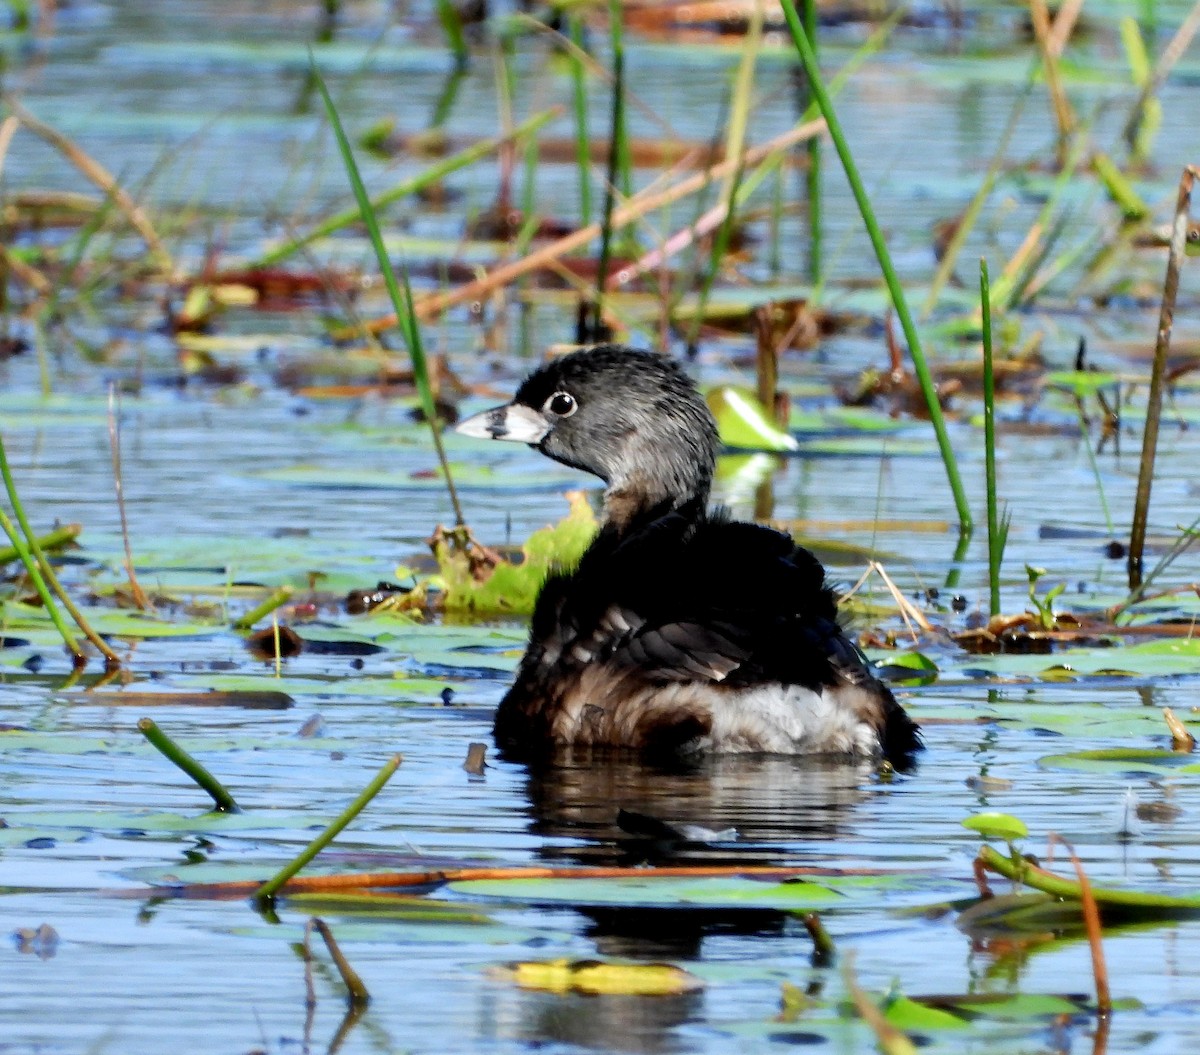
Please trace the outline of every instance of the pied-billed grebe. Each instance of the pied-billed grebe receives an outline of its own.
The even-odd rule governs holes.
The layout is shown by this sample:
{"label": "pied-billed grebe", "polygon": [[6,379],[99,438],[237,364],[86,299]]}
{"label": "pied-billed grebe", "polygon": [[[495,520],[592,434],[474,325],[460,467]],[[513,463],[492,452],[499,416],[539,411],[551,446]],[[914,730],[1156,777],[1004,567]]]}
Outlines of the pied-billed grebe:
{"label": "pied-billed grebe", "polygon": [[536,370],[521,384],[512,402],[469,418],[457,427],[468,436],[527,443],[558,462],[596,474],[606,483],[602,527],[575,570],[550,576],[533,612],[529,646],[496,715],[495,736],[502,751],[527,758],[561,745],[614,746],[653,752],[752,752],[878,755],[901,761],[921,746],[917,728],[837,625],[835,600],[816,557],[784,533],[706,511],[718,444],[716,422],[685,372],[668,357],[607,344],[561,357]]}

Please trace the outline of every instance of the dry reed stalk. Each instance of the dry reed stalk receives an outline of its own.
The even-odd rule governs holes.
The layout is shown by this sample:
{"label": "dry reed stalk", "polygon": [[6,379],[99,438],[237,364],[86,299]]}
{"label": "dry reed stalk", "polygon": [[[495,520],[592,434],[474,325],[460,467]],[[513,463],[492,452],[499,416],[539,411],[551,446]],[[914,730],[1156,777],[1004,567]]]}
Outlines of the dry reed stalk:
{"label": "dry reed stalk", "polygon": [[880,1051],[885,1055],[917,1055],[917,1049],[906,1034],[888,1021],[880,1010],[858,984],[853,971],[853,954],[847,954],[844,959],[842,971],[844,983],[860,1016],[875,1034]]}
{"label": "dry reed stalk", "polygon": [[56,148],[90,180],[109,196],[142,238],[159,268],[165,272],[172,273],[174,269],[171,257],[146,213],[118,183],[111,173],[80,148],[64,134],[36,118],[11,96],[4,96],[4,103],[23,126]]}
{"label": "dry reed stalk", "polygon": [[1047,40],[1047,45],[1056,58],[1061,56],[1072,32],[1077,24],[1078,18],[1083,6],[1084,0],[1063,0],[1054,18],[1050,33]]}
{"label": "dry reed stalk", "polygon": [[[433,887],[452,882],[483,880],[660,878],[724,878],[746,876],[776,879],[781,882],[799,877],[809,877],[890,874],[876,869],[832,869],[816,867],[720,866],[670,866],[650,868],[640,867],[600,866],[578,868],[518,867],[451,868],[420,872],[362,873],[320,876],[296,876],[288,880],[279,892],[281,896],[298,893],[342,893],[386,888]],[[154,888],[156,893],[168,897],[223,900],[246,897],[261,889],[259,881],[231,881],[171,887]],[[116,892],[113,896],[146,897],[146,890]]]}
{"label": "dry reed stalk", "polygon": [[[802,124],[735,158],[726,160],[657,192],[637,194],[612,211],[613,229],[626,226],[648,213],[682,199],[739,168],[757,164],[772,154],[819,135],[826,127],[823,119]],[[554,260],[584,246],[601,234],[601,224],[594,223],[560,239],[514,262],[500,266],[482,277],[448,292],[428,294],[415,301],[414,309],[416,317],[423,322],[435,318],[450,307],[487,297],[494,289],[510,284],[520,277],[544,267]],[[371,330],[386,329],[395,324],[394,316],[370,322]]]}
{"label": "dry reed stalk", "polygon": [[1047,86],[1051,99],[1059,134],[1060,148],[1073,130],[1076,122],[1074,112],[1066,97],[1058,64],[1062,46],[1065,42],[1065,37],[1056,51],[1055,23],[1050,18],[1046,0],[1030,0],[1030,12],[1036,40],[1042,57]]}
{"label": "dry reed stalk", "polygon": [[21,123],[14,115],[10,115],[0,123],[0,173],[3,170],[8,150],[12,140]]}
{"label": "dry reed stalk", "polygon": [[1186,253],[1191,195],[1195,179],[1200,173],[1200,168],[1187,166],[1180,179],[1175,216],[1172,228],[1147,406],[1147,410],[1128,558],[1128,579],[1131,592],[1139,591],[1143,580],[1143,557],[1147,528],[1148,513],[1154,470],[1166,366],[1170,345],[1181,267]]}

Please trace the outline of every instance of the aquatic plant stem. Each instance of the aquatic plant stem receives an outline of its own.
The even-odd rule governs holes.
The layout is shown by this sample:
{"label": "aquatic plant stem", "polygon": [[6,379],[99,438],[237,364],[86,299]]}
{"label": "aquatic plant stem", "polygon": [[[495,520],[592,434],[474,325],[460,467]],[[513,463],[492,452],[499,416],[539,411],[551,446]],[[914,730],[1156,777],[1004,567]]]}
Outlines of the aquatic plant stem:
{"label": "aquatic plant stem", "polygon": [[[1062,899],[1079,901],[1083,897],[1079,883],[1045,870],[1026,858],[1019,856],[1014,860],[988,844],[980,848],[977,860],[979,866],[1013,881]],[[1200,895],[1170,895],[1137,890],[1093,888],[1091,892],[1100,907],[1183,912],[1200,912]]]}
{"label": "aquatic plant stem", "polygon": [[215,809],[220,812],[237,813],[242,811],[229,791],[200,763],[162,731],[152,719],[143,717],[138,721],[137,727],[150,744],[181,770],[213,799]]}
{"label": "aquatic plant stem", "polygon": [[49,591],[57,596],[83,634],[104,657],[109,667],[120,666],[120,657],[94,630],[63,588],[47,558],[26,515],[13,479],[2,437],[0,437],[0,474],[11,505],[25,539],[20,539],[7,516],[0,512],[5,522],[4,530],[17,550],[52,620],[77,663],[86,663],[86,657],[65,625]]}
{"label": "aquatic plant stem", "polygon": [[294,587],[286,585],[274,591],[260,603],[247,612],[232,624],[234,629],[243,630],[250,629],[258,620],[275,611],[289,600],[294,592]]}
{"label": "aquatic plant stem", "polygon": [[824,86],[812,46],[796,12],[794,0],[781,0],[783,12],[809,81],[811,90],[825,120],[873,246],[909,347],[909,351],[927,406],[949,482],[962,532],[970,531],[972,524],[971,514],[935,388],[903,290],[830,98]]}
{"label": "aquatic plant stem", "polygon": [[120,443],[119,402],[115,384],[110,383],[108,391],[107,419],[114,484],[125,557],[125,568],[133,601],[140,610],[145,611],[153,608],[150,600],[142,589],[136,575],[130,541],[124,496],[123,478]]}
{"label": "aquatic plant stem", "polygon": [[469,62],[470,53],[465,39],[461,17],[451,0],[436,0],[435,5],[438,19],[446,35],[448,45],[457,70],[465,70]]}
{"label": "aquatic plant stem", "polygon": [[618,0],[610,0],[609,15],[612,28],[612,93],[610,127],[604,199],[601,218],[600,243],[594,301],[590,306],[591,318],[583,314],[577,339],[583,344],[598,339],[602,333],[606,284],[610,262],[614,210],[616,206],[617,184],[621,149],[620,145],[624,127],[624,49],[620,30],[621,14]]}
{"label": "aquatic plant stem", "polygon": [[[823,242],[821,140],[815,137],[807,143],[807,167],[805,178],[809,226],[809,246],[808,269],[809,281],[815,286],[821,284],[823,277]],[[817,0],[802,0],[803,24],[814,55],[819,57],[817,29]]]}
{"label": "aquatic plant stem", "polygon": [[904,1032],[890,1022],[879,1008],[857,982],[854,970],[854,956],[852,952],[843,957],[842,972],[843,982],[860,1016],[875,1035],[880,1052],[884,1055],[917,1055],[917,1049]]}
{"label": "aquatic plant stem", "polygon": [[1128,558],[1128,579],[1130,591],[1135,591],[1142,585],[1144,552],[1149,506],[1155,463],[1166,364],[1169,351],[1180,272],[1186,249],[1192,187],[1200,169],[1189,165],[1184,170],[1179,183],[1176,211],[1171,234],[1149,391]]}
{"label": "aquatic plant stem", "polygon": [[1186,52],[1196,34],[1200,29],[1200,0],[1197,0],[1162,53],[1152,73],[1145,81],[1122,130],[1122,135],[1130,151],[1136,152],[1141,127],[1150,101],[1162,86],[1173,67]]}
{"label": "aquatic plant stem", "polygon": [[0,527],[9,539],[17,553],[36,591],[77,666],[86,664],[86,656],[71,633],[57,608],[38,567],[38,563],[26,544],[16,526],[4,511],[0,509]]}
{"label": "aquatic plant stem", "polygon": [[[371,198],[370,205],[376,212],[392,202],[416,193],[448,175],[477,161],[501,148],[505,143],[529,136],[562,113],[562,107],[555,107],[538,114],[515,127],[510,135],[495,137],[479,142],[439,162],[422,172]],[[316,240],[358,222],[362,214],[361,206],[352,207],[326,219],[308,231],[261,255],[251,263],[251,267],[264,267],[276,264],[290,257]]]}
{"label": "aquatic plant stem", "polygon": [[[62,525],[35,540],[40,551],[55,550],[73,541],[82,533],[83,527],[80,523]],[[20,558],[20,554],[13,546],[0,550],[0,566]]]}
{"label": "aquatic plant stem", "polygon": [[572,97],[576,139],[576,158],[579,176],[580,226],[586,226],[591,223],[592,211],[592,199],[589,122],[586,71],[582,56],[584,51],[583,22],[577,12],[568,15],[568,28],[569,38],[574,47],[568,50],[572,87]]}
{"label": "aquatic plant stem", "polygon": [[959,255],[976,223],[1004,167],[1004,159],[1011,140],[1034,86],[1038,66],[1035,60],[1030,66],[1023,89],[1012,108],[983,180],[961,217],[941,256],[926,298],[920,309],[921,320],[926,319],[933,311],[942,290],[952,274]]}
{"label": "aquatic plant stem", "polygon": [[407,347],[422,408],[429,426],[435,451],[447,488],[457,526],[465,528],[465,521],[444,448],[426,360],[414,308],[407,270],[403,272],[404,288],[402,292],[385,246],[376,214],[366,191],[350,144],[324,80],[310,54],[310,62],[318,89],[329,119],[364,222],[367,228],[402,337]]}
{"label": "aquatic plant stem", "polygon": [[350,964],[340,949],[329,926],[320,917],[313,917],[309,922],[309,928],[316,929],[323,939],[341,979],[346,986],[348,1003],[351,1008],[365,1008],[370,1002],[370,993],[360,977]]}
{"label": "aquatic plant stem", "polygon": [[348,825],[383,787],[401,764],[402,756],[396,753],[384,765],[372,780],[346,809],[292,861],[258,889],[254,896],[257,902],[267,901],[274,897],[282,887],[304,867]]}
{"label": "aquatic plant stem", "polygon": [[995,424],[995,393],[992,327],[988,269],[986,259],[980,259],[980,282],[982,322],[983,380],[988,558],[989,568],[989,608],[991,617],[1000,615],[1000,567],[1003,549],[997,503]]}

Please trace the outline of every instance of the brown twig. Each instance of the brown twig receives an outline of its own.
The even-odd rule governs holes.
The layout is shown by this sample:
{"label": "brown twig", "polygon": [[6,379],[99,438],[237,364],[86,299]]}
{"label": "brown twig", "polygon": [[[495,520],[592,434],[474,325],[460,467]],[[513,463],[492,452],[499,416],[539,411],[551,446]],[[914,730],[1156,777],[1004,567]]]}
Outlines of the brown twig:
{"label": "brown twig", "polygon": [[329,927],[322,919],[315,917],[309,923],[320,933],[343,982],[346,986],[348,1003],[352,1007],[366,1007],[370,1001],[370,994],[362,980],[341,951]]}
{"label": "brown twig", "polygon": [[1190,164],[1184,170],[1180,180],[1174,221],[1170,238],[1168,258],[1150,384],[1128,559],[1128,579],[1131,592],[1136,594],[1143,582],[1143,560],[1150,498],[1155,462],[1166,366],[1169,350],[1181,267],[1186,252],[1191,194],[1195,179],[1200,170]]}

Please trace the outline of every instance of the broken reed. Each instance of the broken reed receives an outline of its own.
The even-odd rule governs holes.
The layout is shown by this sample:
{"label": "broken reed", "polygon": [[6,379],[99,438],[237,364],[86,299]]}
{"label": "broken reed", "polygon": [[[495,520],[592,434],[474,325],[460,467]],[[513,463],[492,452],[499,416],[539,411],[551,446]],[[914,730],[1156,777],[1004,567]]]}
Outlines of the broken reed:
{"label": "broken reed", "polygon": [[229,791],[215,778],[211,772],[160,729],[152,719],[144,716],[136,725],[147,741],[191,779],[213,799],[215,812],[240,813],[241,809]]}
{"label": "broken reed", "polygon": [[962,531],[969,532],[972,526],[971,514],[935,388],[905,296],[829,95],[825,88],[813,48],[796,11],[794,0],[781,0],[783,12],[817,104],[825,120],[877,257],[896,312],[900,320],[935,433]]}
{"label": "broken reed", "polygon": [[1181,268],[1186,250],[1192,188],[1200,169],[1190,165],[1184,169],[1180,180],[1174,221],[1172,227],[1150,384],[1128,558],[1128,582],[1131,593],[1136,595],[1143,587],[1143,561],[1149,505],[1156,453],[1166,366],[1169,351]]}
{"label": "broken reed", "polygon": [[377,215],[363,183],[351,146],[329,91],[310,52],[310,65],[356,199],[363,223],[366,227],[394,310],[398,328],[407,348],[422,409],[429,425],[436,454],[444,477],[458,528],[465,527],[465,522],[444,449],[436,406],[421,338],[420,328],[415,315],[407,268],[402,269],[403,287],[402,291],[384,244]]}
{"label": "broken reed", "polygon": [[356,817],[384,786],[402,763],[402,755],[394,754],[383,766],[372,780],[346,809],[336,818],[290,862],[274,876],[255,891],[254,898],[258,903],[269,902],[289,880],[296,875]]}

